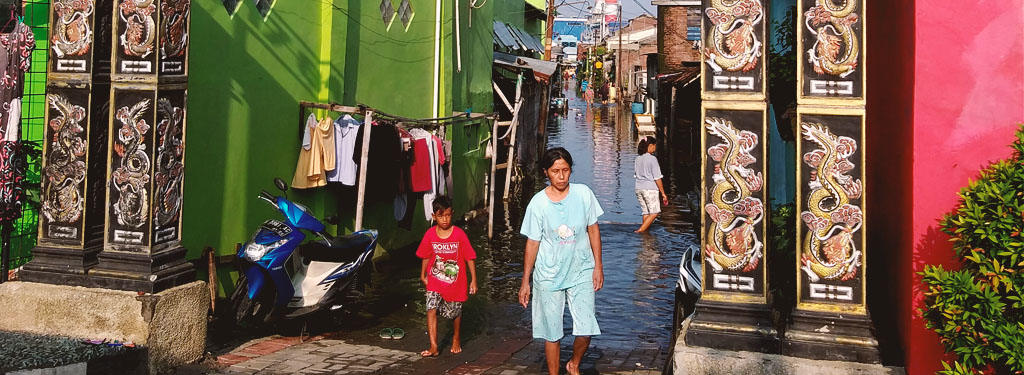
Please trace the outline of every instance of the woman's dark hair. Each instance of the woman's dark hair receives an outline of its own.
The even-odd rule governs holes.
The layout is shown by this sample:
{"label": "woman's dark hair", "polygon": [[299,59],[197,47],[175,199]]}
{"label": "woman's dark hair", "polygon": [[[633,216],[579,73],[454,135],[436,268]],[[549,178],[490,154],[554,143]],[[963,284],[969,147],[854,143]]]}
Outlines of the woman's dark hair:
{"label": "woman's dark hair", "polygon": [[657,145],[656,137],[651,136],[647,136],[640,140],[638,145],[637,152],[638,156],[647,153],[648,146],[652,144]]}
{"label": "woman's dark hair", "polygon": [[542,155],[539,163],[542,171],[549,169],[559,159],[563,160],[572,168],[573,164],[572,157],[568,151],[561,147],[558,147],[549,149]]}

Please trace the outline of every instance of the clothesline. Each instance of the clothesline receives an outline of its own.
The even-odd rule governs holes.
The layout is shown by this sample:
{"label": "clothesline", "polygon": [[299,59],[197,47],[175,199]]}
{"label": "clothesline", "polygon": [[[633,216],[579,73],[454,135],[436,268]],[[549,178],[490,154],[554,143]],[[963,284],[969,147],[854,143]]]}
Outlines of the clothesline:
{"label": "clothesline", "polygon": [[335,103],[324,103],[305,101],[300,101],[299,116],[299,124],[304,123],[304,110],[308,108],[322,109],[334,112],[353,114],[364,114],[368,111],[373,111],[375,118],[384,118],[402,123],[404,127],[409,127],[422,128],[428,130],[435,130],[440,124],[466,122],[475,122],[484,119],[496,119],[499,113],[472,113],[468,112],[460,113],[445,117],[416,119],[387,113],[363,104],[356,106],[346,106]]}
{"label": "clothesline", "polygon": [[[440,134],[445,134],[444,128],[451,124],[463,122],[479,122],[497,118],[497,114],[457,113],[448,117],[423,119],[413,119],[378,111],[366,105],[350,106],[345,106],[335,103],[325,103],[301,101],[299,111],[301,128],[304,133],[313,128],[307,122],[315,120],[314,114],[307,113],[307,109],[319,109],[340,113],[360,115],[364,116],[363,124],[372,124],[378,121],[386,122],[397,129],[412,132],[423,130],[431,134],[436,134],[435,130],[440,130]],[[367,169],[369,157],[371,133],[376,133],[382,129],[377,129],[373,126],[363,126],[358,135],[359,139],[354,141],[361,145],[358,152],[359,162],[354,181],[357,186],[355,230],[362,229],[364,210],[367,191]],[[438,192],[444,190],[444,175],[438,165],[429,170],[430,185],[439,184]],[[433,160],[435,154],[444,160],[444,148],[441,144],[443,137],[439,140],[436,135],[430,135],[439,142],[435,147],[433,141],[427,141],[429,159]],[[349,160],[345,155],[335,155],[335,161]],[[300,176],[303,158],[300,154],[300,165],[297,169],[297,180]],[[424,199],[424,205],[429,208],[430,202],[425,194]],[[450,178],[451,166],[449,162],[447,172]],[[306,115],[310,116],[311,120],[305,119]],[[343,178],[341,182],[345,183]]]}

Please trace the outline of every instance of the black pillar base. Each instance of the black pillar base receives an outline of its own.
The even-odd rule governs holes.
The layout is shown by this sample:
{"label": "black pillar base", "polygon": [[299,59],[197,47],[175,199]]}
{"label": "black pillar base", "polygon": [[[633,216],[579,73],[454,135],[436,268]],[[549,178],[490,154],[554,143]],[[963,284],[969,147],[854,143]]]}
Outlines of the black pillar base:
{"label": "black pillar base", "polygon": [[186,249],[179,246],[150,254],[140,254],[105,251],[99,254],[99,264],[89,272],[89,279],[93,287],[119,290],[138,291],[149,293],[157,293],[175,286],[182,285],[195,280],[195,269],[190,262],[185,261]]}
{"label": "black pillar base", "polygon": [[872,332],[872,324],[870,318],[865,315],[841,314],[798,310],[793,313],[793,324],[786,332],[783,348],[783,355],[813,359],[832,360],[875,364],[880,363],[880,354],[878,348],[878,343]]}
{"label": "black pillar base", "polygon": [[772,324],[770,310],[763,305],[724,303],[702,301],[697,303],[696,311],[686,331],[685,343],[690,346],[697,346],[737,351],[747,351],[776,354],[780,353],[780,344],[777,331]]}
{"label": "black pillar base", "polygon": [[49,247],[40,245],[32,249],[33,259],[25,265],[19,275],[19,279],[24,281],[58,285],[91,286],[87,277],[89,270],[98,264],[97,254],[101,251],[100,247],[81,249]]}

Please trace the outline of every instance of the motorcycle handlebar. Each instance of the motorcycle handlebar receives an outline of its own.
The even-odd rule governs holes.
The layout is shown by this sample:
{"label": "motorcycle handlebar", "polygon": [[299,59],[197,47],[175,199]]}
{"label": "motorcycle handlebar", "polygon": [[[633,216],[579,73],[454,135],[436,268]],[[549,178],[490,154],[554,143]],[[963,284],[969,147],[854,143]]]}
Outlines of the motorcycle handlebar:
{"label": "motorcycle handlebar", "polygon": [[276,204],[276,200],[274,196],[267,192],[268,191],[262,190],[259,197],[260,198],[272,204]]}

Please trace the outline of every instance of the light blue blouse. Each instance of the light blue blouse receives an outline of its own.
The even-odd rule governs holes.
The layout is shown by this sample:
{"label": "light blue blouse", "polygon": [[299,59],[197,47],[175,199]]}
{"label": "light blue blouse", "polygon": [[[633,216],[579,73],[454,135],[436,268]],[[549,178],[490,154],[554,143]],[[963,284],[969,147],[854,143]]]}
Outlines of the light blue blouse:
{"label": "light blue blouse", "polygon": [[591,280],[595,262],[587,230],[587,226],[595,224],[603,211],[593,191],[587,185],[570,183],[567,197],[558,202],[551,201],[543,190],[534,195],[527,208],[520,233],[540,243],[539,249],[532,276],[534,288],[550,291],[567,289]]}

